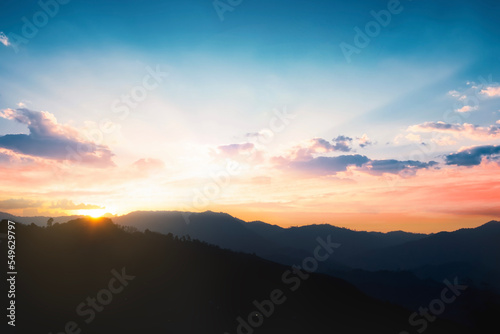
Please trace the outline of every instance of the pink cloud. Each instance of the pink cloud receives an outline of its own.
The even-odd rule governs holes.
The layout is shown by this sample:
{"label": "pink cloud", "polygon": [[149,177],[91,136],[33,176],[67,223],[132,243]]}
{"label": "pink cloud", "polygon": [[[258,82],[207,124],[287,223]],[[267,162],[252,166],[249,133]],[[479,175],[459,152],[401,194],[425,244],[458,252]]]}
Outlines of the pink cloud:
{"label": "pink cloud", "polygon": [[221,145],[210,151],[211,156],[215,159],[232,159],[237,160],[244,163],[254,163],[261,164],[264,160],[264,151],[258,150],[254,144],[249,142],[245,142],[245,143]]}
{"label": "pink cloud", "polygon": [[143,174],[148,174],[161,171],[165,168],[165,165],[162,160],[150,158],[146,158],[144,159],[140,159],[136,161],[132,164],[132,168],[138,173]]}
{"label": "pink cloud", "polygon": [[457,112],[463,113],[466,112],[474,111],[478,109],[477,107],[473,107],[468,105],[466,105],[461,108],[454,110]]}
{"label": "pink cloud", "polygon": [[4,45],[5,46],[10,46],[11,44],[8,37],[4,34],[6,33],[0,32],[0,43]]}
{"label": "pink cloud", "polygon": [[285,156],[287,160],[300,161],[304,161],[312,159],[315,155],[338,151],[343,152],[348,152],[352,150],[351,145],[353,139],[346,136],[341,135],[331,140],[331,142],[322,138],[314,138],[307,141],[299,145],[295,145],[287,152]]}
{"label": "pink cloud", "polygon": [[500,125],[491,125],[487,127],[479,126],[471,124],[465,123],[461,124],[457,123],[452,124],[439,121],[437,122],[426,122],[421,124],[410,126],[407,131],[414,132],[430,132],[449,133],[454,135],[457,137],[461,136],[472,139],[477,140],[483,140],[500,139]]}
{"label": "pink cloud", "polygon": [[481,93],[489,96],[490,97],[495,97],[500,96],[500,86],[498,87],[488,87],[485,89],[481,90]]}

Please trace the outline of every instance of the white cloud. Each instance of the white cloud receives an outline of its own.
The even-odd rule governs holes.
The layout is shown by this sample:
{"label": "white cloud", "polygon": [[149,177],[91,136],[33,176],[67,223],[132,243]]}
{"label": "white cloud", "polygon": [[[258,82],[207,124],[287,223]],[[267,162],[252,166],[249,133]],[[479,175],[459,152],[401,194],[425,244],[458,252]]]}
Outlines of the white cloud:
{"label": "white cloud", "polygon": [[372,140],[366,135],[368,134],[364,134],[360,137],[358,139],[357,137],[359,146],[363,148],[370,145],[374,144]]}
{"label": "white cloud", "polygon": [[454,110],[457,112],[462,112],[460,113],[474,111],[478,109],[478,107],[476,106],[470,106],[466,105],[461,108]]}
{"label": "white cloud", "polygon": [[416,134],[411,133],[407,135],[404,137],[410,141],[415,142],[422,142],[422,140],[421,136]]}
{"label": "white cloud", "polygon": [[451,90],[453,91],[449,91],[448,94],[449,95],[458,99],[459,100],[463,101],[464,100],[468,97],[467,96],[461,93],[456,90]]}
{"label": "white cloud", "polygon": [[1,43],[6,46],[10,46],[11,44],[7,36],[2,32],[0,32],[0,43]]}
{"label": "white cloud", "polygon": [[430,140],[434,143],[439,146],[448,146],[457,144],[458,143],[449,136],[442,136],[444,137],[433,138]]}
{"label": "white cloud", "polygon": [[481,94],[484,94],[489,96],[490,97],[500,97],[500,86],[496,87],[491,86],[481,90]]}

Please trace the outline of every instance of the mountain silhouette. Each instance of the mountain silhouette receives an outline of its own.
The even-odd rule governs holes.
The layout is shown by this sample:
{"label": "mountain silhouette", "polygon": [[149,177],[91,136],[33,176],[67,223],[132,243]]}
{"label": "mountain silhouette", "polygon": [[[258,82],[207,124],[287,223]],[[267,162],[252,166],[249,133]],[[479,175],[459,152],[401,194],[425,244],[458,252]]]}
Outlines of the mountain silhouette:
{"label": "mountain silhouette", "polygon": [[[178,235],[187,235],[225,248],[256,254],[264,258],[280,263],[290,265],[309,255],[314,246],[317,237],[331,235],[333,241],[342,245],[330,259],[326,262],[322,272],[345,279],[372,297],[388,301],[415,310],[434,298],[444,287],[443,280],[458,277],[469,284],[471,298],[459,300],[443,317],[467,324],[477,324],[485,321],[480,315],[484,304],[492,303],[492,308],[496,309],[500,303],[498,296],[500,289],[500,263],[496,243],[500,238],[499,223],[494,221],[473,229],[463,229],[453,232],[444,232],[433,234],[420,234],[397,231],[388,233],[355,231],[326,224],[284,228],[259,221],[247,223],[223,213],[206,212],[202,213],[190,213],[154,212],[158,219],[156,226],[148,225],[148,219],[141,214],[135,213],[116,218],[119,224],[133,224],[134,219],[141,221],[141,226],[148,226],[164,233],[171,232]],[[184,216],[190,219],[176,219],[183,227],[182,231],[172,229],[172,216]],[[218,218],[226,223],[227,232],[220,232],[221,226],[212,225]],[[217,239],[212,233],[220,233]],[[230,233],[236,229],[237,233]]]}
{"label": "mountain silhouette", "polygon": [[[60,333],[68,330],[92,333],[290,333],[362,333],[398,333],[412,328],[409,323],[410,312],[400,307],[370,298],[345,281],[325,275],[310,273],[307,278],[301,279],[287,266],[280,265],[249,254],[237,253],[201,242],[152,232],[130,232],[105,218],[97,219],[80,219],[48,227],[17,224],[16,235],[27,247],[18,246],[19,274],[16,281],[18,333]],[[439,319],[427,325],[426,333],[470,333],[470,329]],[[2,221],[2,232],[6,231],[6,221]],[[270,305],[270,300],[279,300],[279,304]],[[0,248],[6,252],[6,243],[1,243]]]}
{"label": "mountain silhouette", "polygon": [[428,236],[424,238],[393,246],[379,249],[353,256],[348,260],[352,267],[370,270],[409,270],[424,278],[428,277],[440,280],[445,276],[456,275],[469,279],[479,285],[488,285],[500,292],[500,248],[498,244],[500,237],[500,222],[492,221],[473,229],[462,229],[452,232],[442,232]]}
{"label": "mountain silhouette", "polygon": [[499,249],[496,244],[500,236],[499,222],[492,221],[477,228],[431,234],[418,234],[399,231],[386,233],[354,231],[325,224],[285,228],[258,221],[246,222],[224,213],[207,212],[195,213],[172,211],[140,211],[113,218],[117,224],[149,233],[153,231],[177,237],[187,237],[230,250],[256,255],[264,259],[288,266],[296,264],[310,256],[317,244],[317,238],[331,237],[332,241],[341,245],[330,258],[324,261],[317,271],[333,277],[344,279],[368,295],[379,300],[399,305],[410,310],[415,310],[435,299],[446,286],[445,282],[458,278],[468,286],[468,291],[444,312],[440,317],[477,328],[490,324],[494,318],[487,316],[500,309],[499,284]]}

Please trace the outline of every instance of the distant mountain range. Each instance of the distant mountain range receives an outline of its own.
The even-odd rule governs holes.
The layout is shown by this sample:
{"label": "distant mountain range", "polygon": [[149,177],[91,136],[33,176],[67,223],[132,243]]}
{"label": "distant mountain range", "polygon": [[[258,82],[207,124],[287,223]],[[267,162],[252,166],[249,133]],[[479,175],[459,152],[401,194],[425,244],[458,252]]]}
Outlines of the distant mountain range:
{"label": "distant mountain range", "polygon": [[8,219],[25,224],[29,224],[33,223],[39,226],[46,226],[47,221],[51,218],[54,219],[53,223],[64,223],[76,219],[85,217],[81,215],[61,216],[56,217],[36,216],[29,217],[17,216],[4,212],[0,212],[0,219]]}
{"label": "distant mountain range", "polygon": [[135,212],[112,219],[118,224],[133,226],[141,230],[149,230],[181,236],[186,235],[221,247],[255,254],[264,258],[285,264],[290,264],[309,255],[316,245],[316,238],[331,236],[333,242],[341,244],[334,257],[328,261],[329,270],[356,269],[371,271],[385,270],[394,271],[410,271],[420,278],[428,278],[440,281],[453,275],[462,277],[479,287],[491,287],[500,293],[500,248],[497,244],[500,240],[500,222],[492,221],[477,228],[431,234],[417,234],[400,231],[385,233],[356,231],[324,224],[285,228],[260,222],[246,222],[224,213],[205,212],[201,213],[159,212]]}
{"label": "distant mountain range", "polygon": [[[425,320],[424,316],[417,316],[419,325],[412,321],[412,312],[391,304],[368,297],[344,280],[316,273],[294,272],[290,268],[249,254],[237,253],[204,243],[148,231],[142,233],[121,227],[104,218],[93,220],[86,218],[44,228],[34,225],[16,225],[16,237],[19,242],[16,259],[20,265],[16,283],[16,332],[10,328],[4,333],[142,333],[205,334],[337,333],[341,334],[414,332],[425,327],[426,333],[452,333],[456,334],[475,333],[473,329],[440,319]],[[6,255],[7,243],[3,242],[0,246],[1,253]],[[6,220],[0,224],[0,233],[6,233]],[[5,283],[5,271],[1,271],[0,278]],[[216,218],[218,214],[208,213],[208,217]]]}
{"label": "distant mountain range", "polygon": [[[112,218],[115,223],[136,228],[140,231],[146,230],[179,236],[185,236],[235,251],[249,253],[285,265],[296,264],[312,254],[317,244],[317,238],[331,238],[332,242],[340,244],[334,255],[326,261],[318,270],[329,275],[345,279],[373,297],[395,303],[410,309],[415,309],[433,299],[444,288],[444,279],[451,280],[456,277],[478,291],[475,302],[460,300],[456,303],[454,312],[448,312],[443,316],[467,323],[473,322],[469,308],[480,307],[486,298],[496,300],[500,291],[500,222],[493,221],[476,228],[430,234],[417,234],[400,231],[385,233],[356,231],[324,224],[285,228],[259,221],[246,222],[224,213],[207,212],[191,213],[172,211],[138,211]],[[10,219],[44,225],[49,217],[24,218],[11,216]],[[55,221],[64,221],[65,217],[57,217]],[[7,218],[0,212],[0,218]]]}
{"label": "distant mountain range", "polygon": [[192,238],[197,239],[232,250],[253,253],[263,257],[283,263],[290,263],[309,254],[316,245],[316,238],[331,235],[335,242],[342,244],[331,263],[344,264],[350,258],[373,250],[398,245],[410,241],[418,240],[427,236],[423,234],[406,233],[401,231],[388,233],[368,232],[359,232],[330,225],[312,225],[297,227],[284,228],[258,221],[252,222],[246,222],[224,213],[207,212],[199,213],[190,213],[171,211],[137,211],[126,215],[113,218],[114,222],[121,225],[133,226],[141,230],[147,229],[163,233],[171,233],[179,236],[188,235]]}

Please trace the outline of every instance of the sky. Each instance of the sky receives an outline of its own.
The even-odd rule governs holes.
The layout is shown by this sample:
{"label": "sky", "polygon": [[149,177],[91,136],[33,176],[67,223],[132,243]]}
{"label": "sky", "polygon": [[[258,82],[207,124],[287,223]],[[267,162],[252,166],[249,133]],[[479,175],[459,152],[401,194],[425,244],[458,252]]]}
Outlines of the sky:
{"label": "sky", "polygon": [[283,226],[326,223],[358,230],[432,232],[478,226],[500,216],[500,43],[499,1],[468,1],[394,0],[386,1],[218,0],[164,1],[94,1],[62,0],[20,1],[2,0],[0,7],[0,211],[25,216],[125,214],[137,210],[223,211],[245,220],[259,220]]}

